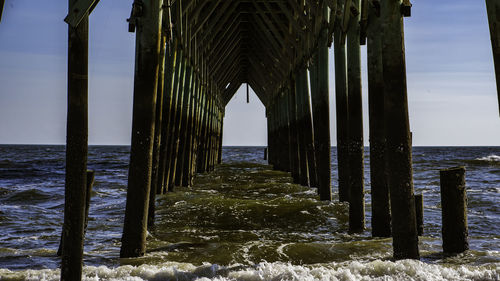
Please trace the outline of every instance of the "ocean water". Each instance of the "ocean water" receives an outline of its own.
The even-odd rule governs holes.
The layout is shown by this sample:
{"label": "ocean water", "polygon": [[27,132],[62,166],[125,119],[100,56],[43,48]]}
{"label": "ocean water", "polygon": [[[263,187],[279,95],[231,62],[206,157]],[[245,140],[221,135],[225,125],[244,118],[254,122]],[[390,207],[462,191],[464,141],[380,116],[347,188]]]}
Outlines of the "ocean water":
{"label": "ocean water", "polygon": [[[338,202],[337,185],[336,148],[332,149],[332,178],[334,197],[332,202],[319,202],[315,189],[292,184],[289,174],[273,170],[263,159],[263,147],[223,147],[223,162],[213,173],[198,175],[192,188],[178,188],[173,192],[157,197],[156,227],[148,232],[147,254],[142,258],[120,259],[119,252],[126,196],[129,146],[92,146],[89,150],[89,168],[96,171],[84,251],[84,280],[91,280],[500,280],[500,153],[500,147],[415,147],[413,153],[415,191],[424,195],[424,234],[420,239],[421,260],[392,261],[391,238],[372,238],[370,234],[370,191],[368,150],[365,156],[366,212],[366,231],[355,235],[348,234],[348,206]],[[63,218],[65,146],[40,146],[0,145],[0,280],[58,280],[60,259],[56,256]],[[439,169],[459,165],[466,165],[470,250],[460,255],[447,257],[441,254],[441,216],[439,186]]]}

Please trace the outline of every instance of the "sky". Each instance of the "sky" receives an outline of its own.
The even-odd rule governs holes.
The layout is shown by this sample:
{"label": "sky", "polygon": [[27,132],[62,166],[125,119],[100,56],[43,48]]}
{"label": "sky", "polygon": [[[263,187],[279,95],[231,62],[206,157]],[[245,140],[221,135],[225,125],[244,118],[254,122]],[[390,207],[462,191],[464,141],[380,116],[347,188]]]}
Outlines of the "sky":
{"label": "sky", "polygon": [[[413,144],[418,146],[479,145],[500,145],[500,121],[490,40],[484,1],[457,0],[451,1],[413,0],[412,17],[405,19],[405,38],[410,124],[413,135]],[[0,144],[64,144],[66,132],[66,103],[67,25],[62,21],[67,13],[67,1],[55,0],[36,1],[30,0],[6,0],[0,28]],[[132,0],[108,0],[100,2],[90,17],[89,54],[89,144],[129,144],[131,131],[135,35],[127,32],[128,26],[125,19],[129,17]],[[264,106],[250,90],[250,104],[246,104],[246,89],[243,85],[226,107],[223,138],[224,145],[267,145],[267,125]],[[336,145],[333,53],[330,49],[330,117],[332,145]],[[363,45],[362,54],[365,143],[368,144],[368,120],[366,60],[366,49]]]}

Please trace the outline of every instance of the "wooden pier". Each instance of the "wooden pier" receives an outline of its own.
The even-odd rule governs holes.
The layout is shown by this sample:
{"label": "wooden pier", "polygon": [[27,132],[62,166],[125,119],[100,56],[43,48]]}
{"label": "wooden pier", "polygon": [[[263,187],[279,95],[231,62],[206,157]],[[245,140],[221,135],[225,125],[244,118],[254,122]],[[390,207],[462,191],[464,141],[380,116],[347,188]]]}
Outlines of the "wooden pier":
{"label": "wooden pier", "polygon": [[[362,232],[365,227],[365,211],[363,163],[363,132],[360,45],[367,43],[372,211],[372,236],[393,237],[394,259],[419,258],[417,222],[412,173],[412,144],[408,113],[404,37],[404,16],[411,16],[411,5],[408,0],[176,0],[133,0],[127,31],[136,33],[136,44],[132,132],[126,208],[120,256],[126,258],[144,255],[147,229],[154,226],[155,196],[173,190],[177,186],[189,187],[197,173],[211,172],[221,160],[224,111],[225,107],[243,83],[252,88],[266,109],[268,140],[268,161],[275,169],[290,172],[296,184],[317,188],[320,200],[332,200],[332,191],[337,190],[340,201],[349,202],[349,224],[351,232]],[[69,0],[68,27],[68,109],[67,132],[66,200],[62,255],[62,280],[80,280],[82,263],[87,173],[87,87],[88,27],[89,16],[99,0]],[[329,48],[333,45],[335,57],[335,88],[339,178],[334,181],[336,189],[332,189],[329,92]],[[499,80],[500,34],[500,0],[486,0],[496,71]],[[0,21],[4,3],[0,0]]]}

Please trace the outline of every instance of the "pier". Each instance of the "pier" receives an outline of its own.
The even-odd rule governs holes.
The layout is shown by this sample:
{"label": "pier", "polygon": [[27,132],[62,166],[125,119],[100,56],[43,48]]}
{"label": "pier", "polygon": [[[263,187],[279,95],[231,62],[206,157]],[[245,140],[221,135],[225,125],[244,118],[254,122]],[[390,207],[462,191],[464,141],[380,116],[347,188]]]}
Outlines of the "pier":
{"label": "pier", "polygon": [[[332,192],[338,192],[340,201],[349,203],[349,232],[358,233],[365,230],[364,139],[369,138],[372,203],[372,236],[377,237],[392,237],[394,259],[419,259],[418,238],[422,231],[421,197],[415,202],[412,165],[412,136],[409,123],[404,40],[404,18],[411,16],[411,3],[407,0],[320,0],[316,1],[274,0],[133,0],[127,31],[136,33],[136,44],[132,131],[126,206],[120,255],[121,259],[145,255],[147,230],[154,227],[156,195],[170,192],[179,187],[191,187],[197,174],[212,172],[222,161],[222,137],[225,107],[241,86],[251,87],[266,109],[268,144],[265,154],[270,165],[276,170],[290,173],[294,183],[317,189],[318,200],[332,200]],[[65,21],[68,26],[68,94],[65,217],[62,239],[62,280],[80,280],[85,223],[88,208],[87,150],[88,146],[88,65],[89,15],[98,7],[99,0],[69,0],[69,10]],[[331,180],[329,84],[329,47],[334,49],[338,179]],[[486,0],[497,79],[500,79],[500,15],[496,18],[500,0]],[[369,121],[362,118],[361,44],[367,44]],[[363,136],[363,122],[369,123],[370,136]],[[0,0],[0,21],[4,3]]]}

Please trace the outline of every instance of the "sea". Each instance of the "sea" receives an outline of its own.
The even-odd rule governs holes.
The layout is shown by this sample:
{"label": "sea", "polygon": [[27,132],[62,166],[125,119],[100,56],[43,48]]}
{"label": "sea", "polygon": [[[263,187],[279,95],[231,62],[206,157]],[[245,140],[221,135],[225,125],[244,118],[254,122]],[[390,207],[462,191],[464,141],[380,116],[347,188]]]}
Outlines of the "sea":
{"label": "sea", "polygon": [[[264,159],[264,147],[223,147],[223,162],[211,173],[197,175],[191,188],[177,188],[172,192],[156,197],[156,226],[148,231],[147,253],[141,258],[119,259],[119,253],[125,207],[129,153],[129,146],[90,146],[87,166],[95,172],[95,183],[93,189],[84,249],[84,280],[292,280],[500,280],[500,147],[413,147],[414,192],[424,194],[424,234],[419,238],[420,260],[392,260],[392,238],[371,238],[371,214],[369,150],[365,150],[365,185],[366,231],[356,234],[348,234],[348,204],[338,202],[336,148],[332,146],[332,185],[334,197],[331,202],[320,201],[316,189],[293,184],[289,173],[274,170]],[[63,221],[65,156],[65,146],[25,145],[0,145],[0,280],[60,280],[60,259],[56,256]],[[442,254],[439,170],[459,165],[466,166],[469,238],[470,250],[457,255],[447,256]]]}

